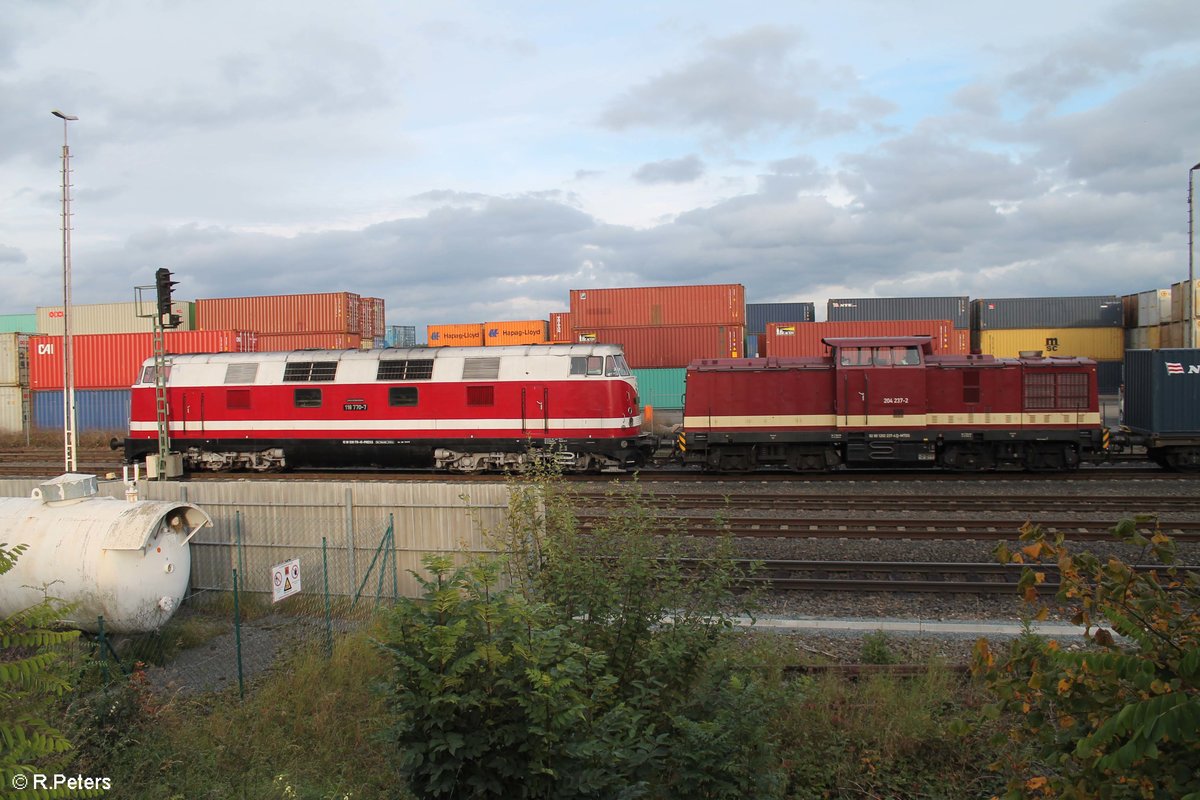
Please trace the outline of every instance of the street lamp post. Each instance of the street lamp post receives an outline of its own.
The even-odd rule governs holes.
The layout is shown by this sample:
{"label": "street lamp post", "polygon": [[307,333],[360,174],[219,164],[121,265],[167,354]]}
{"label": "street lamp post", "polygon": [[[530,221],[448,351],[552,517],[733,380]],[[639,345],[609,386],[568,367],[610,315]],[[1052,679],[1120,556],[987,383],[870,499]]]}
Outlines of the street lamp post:
{"label": "street lamp post", "polygon": [[1190,309],[1186,322],[1188,346],[1192,348],[1196,347],[1195,334],[1197,311],[1195,307],[1196,289],[1194,271],[1193,201],[1193,177],[1195,172],[1200,169],[1200,162],[1189,169],[1188,211],[1189,241],[1188,245],[1189,267],[1188,283],[1185,307]]}
{"label": "street lamp post", "polygon": [[64,469],[68,472],[75,472],[77,464],[76,412],[71,321],[70,173],[70,156],[67,136],[68,122],[78,120],[77,116],[68,115],[58,110],[53,110],[52,115],[62,120],[64,135],[62,154],[62,253],[63,275],[63,399],[64,421]]}

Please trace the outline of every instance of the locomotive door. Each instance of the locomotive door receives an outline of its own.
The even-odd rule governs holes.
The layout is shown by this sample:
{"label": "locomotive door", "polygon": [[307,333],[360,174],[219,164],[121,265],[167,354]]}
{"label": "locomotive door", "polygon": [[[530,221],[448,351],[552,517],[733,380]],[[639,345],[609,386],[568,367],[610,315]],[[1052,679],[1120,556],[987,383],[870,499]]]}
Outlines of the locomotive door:
{"label": "locomotive door", "polygon": [[902,428],[921,427],[925,425],[926,386],[920,348],[907,344],[882,345],[839,348],[837,360],[836,424],[840,428]]}
{"label": "locomotive door", "polygon": [[836,426],[840,429],[861,428],[869,423],[868,408],[870,387],[871,347],[841,347],[836,354],[837,371],[835,397]]}
{"label": "locomotive door", "polygon": [[550,401],[548,388],[539,384],[531,384],[522,388],[521,393],[522,421],[522,432],[532,437],[546,436],[550,435],[549,416]]}

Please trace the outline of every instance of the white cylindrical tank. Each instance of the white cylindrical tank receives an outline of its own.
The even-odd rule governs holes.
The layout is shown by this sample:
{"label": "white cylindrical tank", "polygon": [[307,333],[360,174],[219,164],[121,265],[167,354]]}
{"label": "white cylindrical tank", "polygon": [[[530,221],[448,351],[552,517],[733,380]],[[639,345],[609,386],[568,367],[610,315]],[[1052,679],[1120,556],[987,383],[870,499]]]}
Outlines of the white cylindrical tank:
{"label": "white cylindrical tank", "polygon": [[186,502],[121,500],[96,496],[96,478],[89,475],[69,474],[40,485],[31,498],[0,498],[0,544],[11,550],[16,544],[28,545],[9,572],[0,576],[0,616],[10,615],[50,597],[75,606],[63,619],[64,623],[94,632],[102,615],[105,630],[122,634],[158,630],[181,604],[190,578],[189,540],[202,527],[213,525],[208,514]]}

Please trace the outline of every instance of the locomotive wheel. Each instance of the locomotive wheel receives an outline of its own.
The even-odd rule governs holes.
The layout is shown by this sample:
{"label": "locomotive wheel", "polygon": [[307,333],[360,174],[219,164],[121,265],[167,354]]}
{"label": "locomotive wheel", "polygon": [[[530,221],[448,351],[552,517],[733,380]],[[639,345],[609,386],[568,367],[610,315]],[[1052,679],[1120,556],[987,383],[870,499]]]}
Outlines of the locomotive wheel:
{"label": "locomotive wheel", "polygon": [[946,447],[942,459],[942,465],[946,468],[959,471],[982,471],[994,469],[995,465],[994,455],[990,447],[983,445],[952,445]]}

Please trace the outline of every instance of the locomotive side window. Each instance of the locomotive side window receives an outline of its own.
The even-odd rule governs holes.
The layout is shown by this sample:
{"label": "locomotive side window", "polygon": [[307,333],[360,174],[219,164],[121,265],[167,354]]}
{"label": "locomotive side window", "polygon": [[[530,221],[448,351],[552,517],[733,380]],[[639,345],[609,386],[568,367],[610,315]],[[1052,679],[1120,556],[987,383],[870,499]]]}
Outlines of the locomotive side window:
{"label": "locomotive side window", "polygon": [[283,380],[287,382],[306,382],[331,381],[335,379],[338,363],[334,361],[320,361],[316,362],[290,362],[286,364]]}
{"label": "locomotive side window", "polygon": [[418,389],[415,387],[393,387],[389,389],[388,396],[389,406],[396,407],[403,407],[416,406],[418,403]]}
{"label": "locomotive side window", "polygon": [[600,356],[587,356],[587,375],[592,376],[599,376],[603,374],[604,359]]}
{"label": "locomotive side window", "polygon": [[468,406],[490,406],[494,405],[494,386],[468,386],[466,389],[466,398]]}
{"label": "locomotive side window", "polygon": [[382,381],[404,381],[427,380],[432,379],[433,359],[412,360],[392,359],[379,361],[377,380]]}
{"label": "locomotive side window", "polygon": [[572,356],[570,359],[570,375],[586,375],[587,367],[587,358],[582,356]]}
{"label": "locomotive side window", "polygon": [[246,389],[228,389],[226,395],[226,408],[232,410],[245,410],[250,408],[250,391]]}
{"label": "locomotive side window", "polygon": [[845,366],[869,366],[872,362],[872,349],[868,347],[861,348],[857,347],[844,347],[839,350],[840,365]]}
{"label": "locomotive side window", "polygon": [[305,389],[294,389],[294,404],[296,408],[319,408],[322,403],[322,390],[318,389],[305,388]]}
{"label": "locomotive side window", "polygon": [[[154,384],[156,379],[156,373],[154,365],[149,365],[143,368],[142,374],[139,382],[143,384]],[[163,373],[165,381],[169,382],[171,368],[169,364],[165,366]]]}
{"label": "locomotive side window", "polygon": [[[605,358],[601,356],[573,356],[571,359],[571,366],[570,375],[576,375],[599,376],[604,374]],[[610,364],[610,371],[616,368],[612,356],[608,357]]]}

